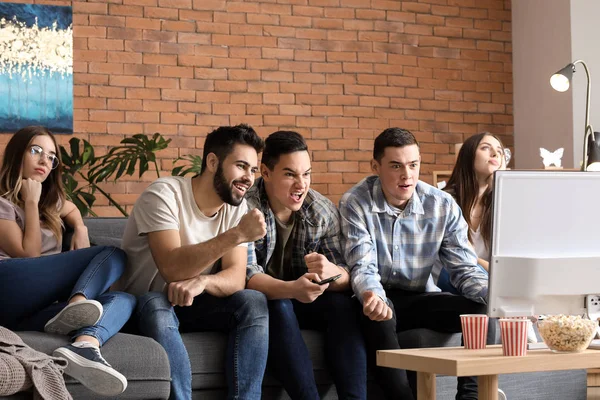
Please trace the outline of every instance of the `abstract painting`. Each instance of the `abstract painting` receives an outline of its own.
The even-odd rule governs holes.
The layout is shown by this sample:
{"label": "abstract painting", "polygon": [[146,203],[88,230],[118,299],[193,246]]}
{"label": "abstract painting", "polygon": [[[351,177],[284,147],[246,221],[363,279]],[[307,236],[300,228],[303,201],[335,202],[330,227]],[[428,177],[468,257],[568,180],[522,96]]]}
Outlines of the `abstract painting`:
{"label": "abstract painting", "polygon": [[20,128],[30,125],[42,125],[56,133],[73,133],[73,54],[72,7],[8,3],[0,3],[0,133],[13,133]]}

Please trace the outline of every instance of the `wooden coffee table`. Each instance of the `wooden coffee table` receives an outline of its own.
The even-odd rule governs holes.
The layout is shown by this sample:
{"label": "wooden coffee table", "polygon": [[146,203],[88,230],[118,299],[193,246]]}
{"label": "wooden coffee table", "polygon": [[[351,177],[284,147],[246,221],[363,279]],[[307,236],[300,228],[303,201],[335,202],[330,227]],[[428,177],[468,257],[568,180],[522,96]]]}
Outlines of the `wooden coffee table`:
{"label": "wooden coffee table", "polygon": [[377,352],[377,365],[387,367],[417,371],[417,388],[418,400],[436,400],[436,389],[435,378],[436,374],[452,376],[478,376],[479,400],[497,400],[498,380],[499,374],[581,369],[595,368],[600,366],[600,350],[588,350],[578,353],[554,353],[547,349],[541,350],[529,350],[526,357],[506,357],[502,355],[502,349],[500,345],[494,345],[481,350],[466,350],[462,347],[448,348],[432,348],[397,350],[382,350]]}

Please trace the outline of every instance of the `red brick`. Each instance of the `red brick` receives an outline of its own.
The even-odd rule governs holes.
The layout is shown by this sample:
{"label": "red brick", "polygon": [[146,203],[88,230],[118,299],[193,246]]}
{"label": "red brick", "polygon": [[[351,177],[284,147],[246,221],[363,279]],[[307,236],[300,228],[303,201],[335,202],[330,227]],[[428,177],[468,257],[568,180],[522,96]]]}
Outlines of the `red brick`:
{"label": "red brick", "polygon": [[125,17],[112,16],[100,15],[89,15],[89,21],[90,25],[97,25],[105,27],[111,26],[118,27],[124,27],[126,21]]}
{"label": "red brick", "polygon": [[165,66],[159,66],[159,74],[161,77],[184,78],[193,78],[195,74],[195,70],[197,74],[199,69],[200,68],[187,67]]}
{"label": "red brick", "polygon": [[242,92],[247,91],[247,86],[248,86],[247,82],[243,81],[223,81],[219,80],[215,82],[215,90],[221,92]]}
{"label": "red brick", "polygon": [[89,110],[89,120],[92,121],[118,122],[124,122],[124,111],[100,110]]}
{"label": "red brick", "polygon": [[135,64],[124,64],[124,74],[128,75],[145,76],[157,76],[159,72],[158,66],[153,65]]}
{"label": "red brick", "polygon": [[[177,102],[178,105],[176,109],[180,112],[200,114],[210,114],[212,110],[212,105],[207,103],[185,102]],[[176,104],[173,102],[166,102],[170,104]],[[168,110],[162,110],[165,111],[170,111]]]}
{"label": "red brick", "polygon": [[180,87],[179,79],[175,78],[153,77],[146,77],[145,84],[146,88],[151,88],[174,89],[179,89]]}
{"label": "red brick", "polygon": [[192,90],[188,90],[166,89],[161,89],[161,95],[160,99],[165,100],[193,101],[196,99],[196,92]]}
{"label": "red brick", "polygon": [[131,99],[144,99],[142,100],[151,99],[160,99],[160,91],[157,89],[132,88],[131,88],[126,88],[126,98]]}
{"label": "red brick", "polygon": [[115,75],[111,76],[110,75],[109,84],[112,86],[135,87],[144,87],[144,78],[136,76],[122,76]]}
{"label": "red brick", "polygon": [[124,110],[135,111],[143,109],[141,100],[132,100],[112,99],[108,99],[108,109],[115,110]]}
{"label": "red brick", "polygon": [[93,97],[119,98],[125,98],[125,89],[123,88],[103,86],[90,86],[90,96]]}

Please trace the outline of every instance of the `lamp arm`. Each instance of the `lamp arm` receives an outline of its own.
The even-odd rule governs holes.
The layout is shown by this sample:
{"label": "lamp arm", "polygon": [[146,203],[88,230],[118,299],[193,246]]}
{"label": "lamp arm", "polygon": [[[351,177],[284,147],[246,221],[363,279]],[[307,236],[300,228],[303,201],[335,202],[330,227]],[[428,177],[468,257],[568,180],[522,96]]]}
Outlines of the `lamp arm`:
{"label": "lamp arm", "polygon": [[582,167],[582,171],[585,171],[587,169],[588,153],[588,137],[591,133],[593,136],[593,129],[590,124],[590,113],[591,91],[591,79],[590,75],[589,70],[586,63],[582,60],[577,60],[572,63],[575,65],[579,63],[582,64],[586,73],[587,79],[586,104],[585,128],[584,139],[584,150]]}

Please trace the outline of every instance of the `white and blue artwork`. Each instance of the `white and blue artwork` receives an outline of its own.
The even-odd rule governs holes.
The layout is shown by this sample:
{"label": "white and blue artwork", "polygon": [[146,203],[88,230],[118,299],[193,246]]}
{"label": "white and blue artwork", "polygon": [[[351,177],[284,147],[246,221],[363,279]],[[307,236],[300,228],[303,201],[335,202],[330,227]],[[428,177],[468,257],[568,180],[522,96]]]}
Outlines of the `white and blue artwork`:
{"label": "white and blue artwork", "polygon": [[8,3],[0,3],[0,132],[10,133],[29,125],[43,125],[55,133],[73,133],[73,54],[72,7]]}

